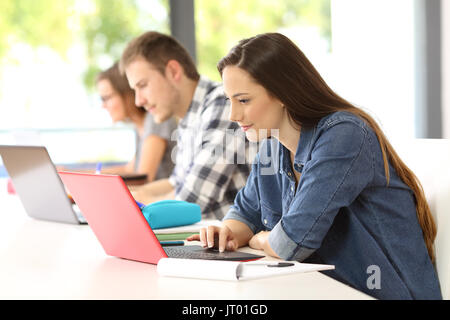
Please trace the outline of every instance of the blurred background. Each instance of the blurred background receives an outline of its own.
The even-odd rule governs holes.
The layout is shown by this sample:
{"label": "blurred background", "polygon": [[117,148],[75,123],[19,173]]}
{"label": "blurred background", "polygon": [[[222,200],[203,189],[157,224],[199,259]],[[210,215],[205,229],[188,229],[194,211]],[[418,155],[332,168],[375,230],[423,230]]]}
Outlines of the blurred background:
{"label": "blurred background", "polygon": [[129,160],[134,154],[134,131],[126,124],[113,124],[95,91],[94,78],[99,71],[107,68],[119,58],[128,41],[149,29],[171,34],[186,46],[196,60],[200,73],[220,82],[215,63],[240,39],[264,32],[280,32],[291,38],[304,52],[332,88],[345,98],[368,111],[378,120],[388,137],[394,142],[407,138],[450,138],[449,57],[450,0],[169,0],[0,0],[0,144],[44,144],[55,163],[73,163],[103,161],[120,162]]}

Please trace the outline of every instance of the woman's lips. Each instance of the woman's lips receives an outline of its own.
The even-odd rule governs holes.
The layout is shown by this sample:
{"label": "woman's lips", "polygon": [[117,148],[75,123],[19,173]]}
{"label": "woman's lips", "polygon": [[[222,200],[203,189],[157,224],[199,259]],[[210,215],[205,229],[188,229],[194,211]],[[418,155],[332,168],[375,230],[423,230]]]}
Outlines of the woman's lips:
{"label": "woman's lips", "polygon": [[247,125],[245,126],[241,125],[242,130],[245,132],[246,131],[254,125]]}

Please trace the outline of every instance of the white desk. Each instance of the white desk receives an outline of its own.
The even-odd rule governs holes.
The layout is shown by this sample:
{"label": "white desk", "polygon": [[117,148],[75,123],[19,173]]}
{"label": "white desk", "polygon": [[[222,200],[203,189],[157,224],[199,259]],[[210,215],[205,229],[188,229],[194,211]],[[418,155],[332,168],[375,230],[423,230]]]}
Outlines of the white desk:
{"label": "white desk", "polygon": [[249,299],[253,300],[266,299],[369,299],[372,298],[318,272],[281,276],[271,278],[239,282],[217,281],[162,277],[158,276],[155,265],[136,262],[107,256],[89,226],[64,224],[34,220],[26,215],[17,196],[7,195],[2,181],[0,187],[0,299],[171,299],[210,300],[214,299],[231,300]]}

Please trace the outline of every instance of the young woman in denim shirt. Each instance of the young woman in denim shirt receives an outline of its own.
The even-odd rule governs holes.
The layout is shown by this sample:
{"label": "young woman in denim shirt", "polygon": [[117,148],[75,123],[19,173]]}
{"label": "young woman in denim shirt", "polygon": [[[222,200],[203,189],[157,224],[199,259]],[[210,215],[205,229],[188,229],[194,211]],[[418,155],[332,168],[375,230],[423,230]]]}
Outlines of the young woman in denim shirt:
{"label": "young woman in denim shirt", "polygon": [[[271,32],[240,41],[217,65],[223,80],[225,93],[231,102],[231,120],[238,122],[250,141],[262,141],[262,146],[255,160],[246,185],[238,194],[233,205],[223,220],[222,226],[202,229],[198,236],[192,236],[187,240],[200,240],[205,247],[219,246],[219,250],[233,250],[246,245],[282,259],[335,265],[335,270],[323,272],[336,279],[380,299],[442,299],[434,265],[433,243],[436,235],[436,227],[419,181],[398,156],[377,124],[370,115],[343,99],[330,89],[320,75],[296,45],[283,35]],[[379,271],[378,278],[373,284],[370,278],[374,269]]]}

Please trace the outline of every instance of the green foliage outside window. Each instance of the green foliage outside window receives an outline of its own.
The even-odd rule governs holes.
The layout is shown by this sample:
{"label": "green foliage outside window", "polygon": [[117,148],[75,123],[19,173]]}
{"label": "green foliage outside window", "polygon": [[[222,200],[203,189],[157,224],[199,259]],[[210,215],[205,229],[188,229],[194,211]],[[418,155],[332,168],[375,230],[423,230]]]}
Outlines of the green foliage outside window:
{"label": "green foliage outside window", "polygon": [[7,0],[0,0],[0,61],[11,63],[16,62],[14,56],[8,56],[9,49],[16,43],[25,43],[33,48],[48,47],[55,51],[65,58],[69,49],[76,43],[82,43],[85,49],[86,63],[83,81],[88,89],[93,89],[95,76],[100,69],[109,66],[102,66],[101,60],[106,57],[109,62],[119,59],[121,52],[129,40],[150,28],[164,32],[168,32],[168,20],[162,22],[150,12],[140,9],[145,1],[150,1],[166,8],[164,11],[168,12],[168,0],[162,0]]}
{"label": "green foliage outside window", "polygon": [[330,0],[287,0],[277,1],[257,0],[253,1],[241,0],[223,0],[219,1],[203,0],[195,0],[195,14],[197,45],[197,59],[200,72],[215,80],[220,78],[216,68],[217,62],[241,39],[253,36],[260,33],[271,32],[278,32],[282,29],[287,29],[300,26],[314,26],[318,28],[320,35],[331,44]]}
{"label": "green foliage outside window", "polygon": [[[95,76],[100,69],[108,67],[103,61],[116,61],[129,40],[143,32],[152,29],[169,33],[169,0],[0,0],[0,62],[14,63],[14,57],[7,54],[14,43],[25,43],[33,48],[48,47],[66,58],[69,49],[76,43],[81,43],[85,49],[86,64],[84,74],[85,87],[92,90]],[[330,17],[330,0],[288,0],[278,1],[256,0],[195,0],[195,10],[197,53],[197,61],[200,72],[216,80],[220,79],[216,69],[216,63],[240,39],[264,32],[270,32],[301,25],[316,25],[323,37],[330,40],[331,36]],[[158,5],[165,10],[165,16],[160,11],[150,10],[143,10],[143,6]]]}

